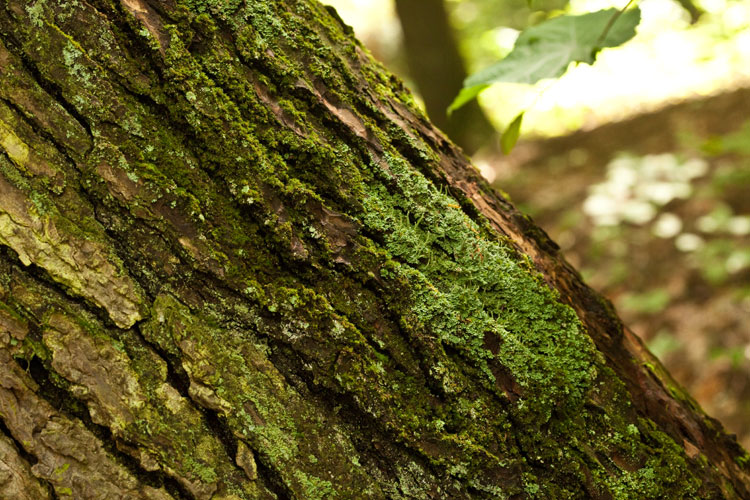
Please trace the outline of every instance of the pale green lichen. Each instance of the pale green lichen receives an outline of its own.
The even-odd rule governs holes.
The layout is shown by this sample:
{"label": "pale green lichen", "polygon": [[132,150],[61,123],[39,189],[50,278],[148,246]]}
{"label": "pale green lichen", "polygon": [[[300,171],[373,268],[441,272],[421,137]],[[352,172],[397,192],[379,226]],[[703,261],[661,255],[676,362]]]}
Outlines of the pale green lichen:
{"label": "pale green lichen", "polygon": [[676,498],[698,500],[698,491],[702,481],[686,473],[688,466],[683,449],[664,433],[655,429],[652,423],[641,422],[647,432],[647,438],[651,443],[650,455],[643,466],[632,472],[625,471],[617,476],[607,474],[600,479],[607,485],[615,500],[650,499],[657,500],[668,498]]}
{"label": "pale green lichen", "polygon": [[[142,327],[145,337],[181,359],[183,368],[193,384],[202,386],[203,397],[199,400],[221,414],[232,431],[245,442],[252,445],[260,460],[278,471],[287,485],[295,491],[300,498],[328,498],[351,494],[351,486],[340,482],[335,485],[314,471],[322,463],[327,471],[325,475],[359,477],[362,486],[368,483],[360,471],[346,457],[355,453],[346,438],[334,429],[328,429],[305,401],[285,383],[283,377],[268,360],[263,352],[247,341],[241,333],[219,327],[206,318],[194,314],[172,296],[160,295],[154,305],[154,317]],[[310,463],[310,455],[318,457],[319,462]]]}
{"label": "pale green lichen", "polygon": [[41,0],[37,0],[32,3],[26,6],[26,10],[33,26],[40,28],[43,26],[43,6],[44,2]]}
{"label": "pale green lichen", "polygon": [[[571,308],[561,304],[553,291],[535,276],[526,262],[499,239],[488,234],[461,210],[455,200],[440,191],[423,177],[418,175],[401,159],[386,155],[388,171],[398,182],[398,194],[375,184],[367,185],[364,203],[363,223],[383,236],[386,247],[395,258],[404,262],[390,270],[382,268],[381,275],[405,279],[413,291],[413,305],[405,317],[409,328],[424,328],[436,335],[440,341],[462,351],[467,358],[478,365],[494,384],[495,380],[488,365],[488,360],[495,359],[509,370],[524,390],[519,406],[526,414],[542,421],[547,420],[553,407],[562,405],[572,411],[581,404],[596,374],[596,358],[594,347]],[[488,333],[499,338],[495,353],[485,346]]]}
{"label": "pale green lichen", "polygon": [[[105,58],[98,38],[82,43],[80,55],[69,49],[68,61],[35,61],[43,75],[60,75],[57,83],[77,111],[88,118],[97,149],[81,161],[82,182],[109,223],[108,230],[122,237],[117,248],[157,299],[141,332],[190,382],[190,398],[219,417],[298,498],[377,497],[380,492],[425,499],[426,495],[559,498],[580,497],[588,486],[621,498],[688,497],[695,491],[691,466],[678,446],[663,443],[648,421],[628,421],[627,391],[604,365],[575,315],[534,272],[531,263],[491,229],[463,198],[449,194],[431,146],[389,118],[382,109],[414,110],[411,96],[365,55],[315,3],[190,1],[175,10],[163,34],[168,44],[149,44],[159,62],[158,77],[140,79],[137,90],[158,106],[158,114],[111,84],[95,66],[103,63],[126,82],[133,75]],[[393,452],[392,475],[372,476],[372,448],[355,451],[336,412],[321,409],[328,401],[337,401],[387,436]],[[60,33],[29,29],[26,43],[62,55],[69,40]],[[168,411],[179,412],[179,395],[166,383],[153,391]],[[101,179],[100,164],[122,167],[124,180]],[[318,214],[331,212],[346,230],[343,236],[322,223]],[[145,435],[154,431],[159,419],[145,414],[136,428]],[[623,469],[597,460],[613,452],[629,461]],[[200,287],[202,304],[182,290]],[[214,477],[198,463],[192,472],[207,479]],[[598,401],[609,420],[600,417],[590,401]],[[668,463],[675,464],[673,473],[661,473]],[[142,257],[158,247],[158,258]]]}

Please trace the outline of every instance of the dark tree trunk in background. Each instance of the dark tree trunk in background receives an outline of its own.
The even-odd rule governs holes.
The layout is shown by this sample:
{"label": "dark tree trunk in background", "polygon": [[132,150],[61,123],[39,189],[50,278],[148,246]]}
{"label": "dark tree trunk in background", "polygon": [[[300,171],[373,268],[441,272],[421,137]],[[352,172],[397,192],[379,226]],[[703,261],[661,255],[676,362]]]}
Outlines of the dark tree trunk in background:
{"label": "dark tree trunk in background", "polygon": [[691,23],[692,24],[696,23],[703,14],[705,12],[692,1],[694,0],[676,0],[677,3],[689,14]]}
{"label": "dark tree trunk in background", "polygon": [[467,77],[465,66],[458,49],[443,0],[396,0],[395,5],[404,36],[404,46],[408,62],[410,75],[414,80],[424,101],[429,119],[470,155],[482,146],[486,146],[495,135],[495,131],[475,100],[455,111],[449,118],[445,111],[462,88],[463,80]]}
{"label": "dark tree trunk in background", "polygon": [[586,287],[544,234],[485,183],[456,148],[416,110],[408,93],[367,55],[328,11],[312,0],[253,2],[107,0],[68,2],[6,0],[0,3],[0,496],[4,499],[181,499],[744,498],[750,496],[746,454],[683,393],[597,294]]}

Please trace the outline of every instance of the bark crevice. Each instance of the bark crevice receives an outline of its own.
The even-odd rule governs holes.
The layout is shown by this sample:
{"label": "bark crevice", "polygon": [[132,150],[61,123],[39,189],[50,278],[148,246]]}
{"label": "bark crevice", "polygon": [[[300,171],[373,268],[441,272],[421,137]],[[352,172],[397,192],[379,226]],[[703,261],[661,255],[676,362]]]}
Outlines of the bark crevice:
{"label": "bark crevice", "polygon": [[53,382],[50,378],[51,370],[47,368],[39,358],[34,358],[30,361],[23,359],[15,359],[19,366],[28,373],[38,386],[37,394],[51,404],[56,410],[70,419],[82,423],[85,428],[95,436],[103,446],[104,450],[121,466],[127,470],[143,484],[156,489],[163,487],[177,500],[197,500],[182,484],[162,471],[148,471],[144,469],[138,460],[118,448],[118,440],[112,434],[111,430],[105,426],[94,423],[85,404],[72,394]]}
{"label": "bark crevice", "polygon": [[[86,443],[109,442],[100,461],[125,463],[144,491],[163,484],[177,497],[203,500],[232,493],[242,500],[277,497],[288,499],[366,498],[605,497],[662,498],[739,498],[747,478],[738,472],[743,460],[734,448],[710,456],[722,433],[704,430],[707,456],[724,459],[724,469],[684,452],[679,439],[702,417],[695,407],[674,403],[694,416],[657,415],[659,405],[674,398],[669,379],[638,364],[638,360],[658,365],[617,329],[610,312],[579,280],[544,234],[485,184],[460,151],[426,121],[402,87],[351,40],[327,10],[311,0],[251,2],[182,1],[42,2],[26,5],[16,0],[0,13],[1,39],[14,39],[12,49],[0,54],[13,62],[0,109],[5,113],[0,178],[14,198],[2,204],[1,228],[18,255],[0,247],[0,272],[1,315],[19,339],[18,314],[34,324],[21,351],[44,399],[12,362],[18,394],[54,413],[47,403],[68,402],[52,426]],[[62,193],[51,191],[37,174],[35,148],[49,152],[49,170],[68,181]],[[44,225],[27,235],[35,210],[46,209],[43,222],[63,234],[49,244]],[[51,475],[61,452],[34,442]],[[112,464],[98,471],[117,488],[123,487]],[[24,421],[7,420],[26,433]]]}
{"label": "bark crevice", "polygon": [[[33,61],[25,51],[18,46],[18,41],[4,36],[3,40],[9,52],[16,56],[23,66],[27,74],[32,77],[35,83],[51,97],[72,117],[76,120],[77,124],[87,132],[87,137],[91,142],[95,136],[92,132],[91,125],[85,116],[78,111],[72,104],[65,99],[62,89],[52,80],[44,76]],[[65,151],[67,147],[60,150]],[[83,154],[86,152],[77,152]]]}
{"label": "bark crevice", "polygon": [[0,417],[0,434],[2,434],[12,442],[15,446],[16,450],[20,457],[24,460],[31,466],[35,465],[38,461],[37,457],[27,451],[23,445],[15,438],[3,419]]}

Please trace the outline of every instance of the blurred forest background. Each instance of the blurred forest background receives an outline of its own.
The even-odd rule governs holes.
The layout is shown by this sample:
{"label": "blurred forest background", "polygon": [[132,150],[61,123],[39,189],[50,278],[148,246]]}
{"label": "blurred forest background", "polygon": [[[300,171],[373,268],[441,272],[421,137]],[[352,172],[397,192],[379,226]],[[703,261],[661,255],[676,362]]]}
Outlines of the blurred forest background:
{"label": "blurred forest background", "polygon": [[[469,153],[482,173],[548,232],[587,281],[610,298],[625,321],[710,414],[718,418],[750,450],[750,3],[745,0],[641,0],[642,20],[636,37],[622,47],[603,51],[594,65],[573,67],[562,79],[531,86],[496,84],[448,119],[445,112],[466,76],[497,61],[511,50],[519,30],[560,13],[582,13],[610,7],[622,8],[627,1],[590,0],[327,0],[376,57],[401,77],[418,96],[432,120]],[[523,109],[527,109],[520,142],[508,156],[499,152],[498,133]]]}

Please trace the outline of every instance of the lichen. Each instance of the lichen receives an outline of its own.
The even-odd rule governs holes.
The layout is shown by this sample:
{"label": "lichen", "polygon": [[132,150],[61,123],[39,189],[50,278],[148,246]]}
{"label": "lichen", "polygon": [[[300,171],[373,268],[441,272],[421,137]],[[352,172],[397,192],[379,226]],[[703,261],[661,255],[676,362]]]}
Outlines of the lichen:
{"label": "lichen", "polygon": [[[534,270],[534,264],[494,229],[445,169],[469,167],[424,120],[404,86],[376,64],[327,11],[314,2],[232,2],[189,0],[153,9],[146,2],[128,0],[122,9],[97,11],[84,2],[67,4],[59,13],[36,3],[11,23],[0,22],[41,80],[54,83],[55,95],[36,108],[52,110],[39,138],[2,116],[0,171],[16,197],[0,197],[0,243],[13,247],[23,263],[35,263],[67,292],[105,310],[118,326],[135,330],[109,329],[91,314],[71,338],[53,331],[49,315],[28,312],[62,307],[50,296],[17,304],[46,334],[46,345],[30,334],[24,342],[39,349],[39,359],[62,390],[97,406],[103,394],[93,381],[82,382],[59,361],[75,346],[112,357],[112,369],[140,395],[101,411],[97,419],[141,449],[140,464],[178,475],[194,496],[209,495],[203,487],[230,477],[263,484],[269,474],[291,498],[515,498],[576,498],[596,494],[618,498],[690,497],[701,491],[696,478],[719,474],[707,463],[689,459],[678,445],[630,406],[628,390],[595,347],[578,317]],[[60,172],[65,183],[43,184],[30,167],[50,136],[66,155],[49,156],[50,172]],[[202,417],[205,413],[229,443],[220,464],[200,459],[222,453]],[[121,292],[118,300],[104,300],[87,268],[111,277],[101,288]],[[228,484],[215,498],[251,498],[240,482]],[[9,101],[29,87],[19,76],[0,92]],[[146,439],[156,434],[176,443],[174,457]],[[70,252],[80,245],[93,245],[85,257]],[[82,19],[93,21],[84,33],[76,23]],[[45,223],[36,228],[29,214],[38,215]],[[65,101],[62,111],[50,103]]]}
{"label": "lichen", "polygon": [[[576,411],[596,375],[594,348],[573,311],[559,302],[555,294],[529,269],[529,265],[501,240],[488,234],[461,211],[457,202],[411,170],[403,160],[386,155],[388,174],[397,180],[398,192],[393,194],[382,186],[368,185],[362,218],[369,229],[382,235],[389,253],[404,264],[395,264],[392,271],[384,267],[380,274],[405,280],[413,293],[411,309],[404,313],[404,322],[410,330],[426,329],[443,343],[461,351],[468,360],[478,364],[491,383],[497,382],[488,362],[494,359],[510,371],[523,390],[518,407],[527,417],[541,424],[550,417],[552,408],[561,406],[570,411]],[[496,337],[495,347],[489,347],[488,335]],[[373,161],[376,174],[385,174]]]}
{"label": "lichen", "polygon": [[[204,405],[209,400],[213,410],[223,416],[234,433],[251,446],[258,458],[278,471],[288,486],[302,498],[326,498],[351,495],[353,486],[341,481],[342,477],[359,478],[359,487],[370,482],[346,457],[354,453],[349,441],[335,429],[328,428],[315,414],[312,407],[284,382],[283,377],[269,362],[263,353],[255,348],[241,332],[227,330],[212,324],[211,320],[196,315],[173,297],[162,294],[155,302],[153,319],[142,327],[145,337],[179,356],[191,383],[202,386],[213,394],[210,399],[200,398]],[[308,459],[311,454],[320,460],[312,464]],[[317,471],[327,471],[322,478]],[[337,478],[336,484],[331,483],[332,478]],[[222,371],[217,371],[216,366],[222,366]]]}

